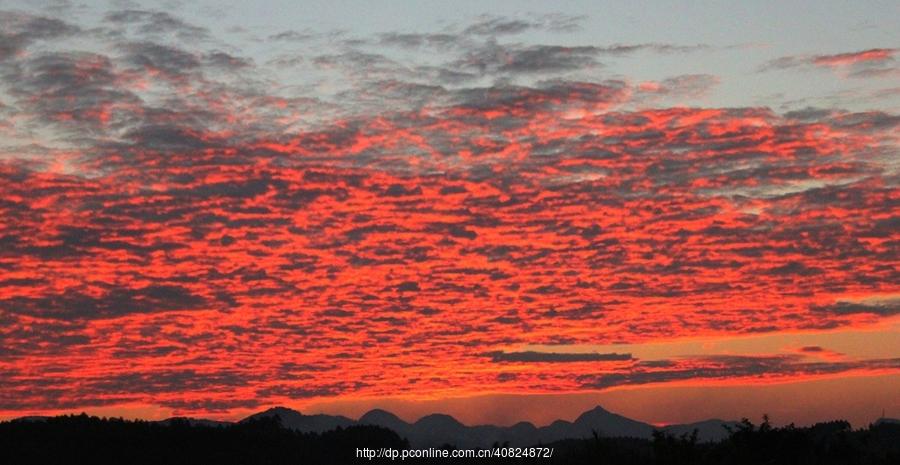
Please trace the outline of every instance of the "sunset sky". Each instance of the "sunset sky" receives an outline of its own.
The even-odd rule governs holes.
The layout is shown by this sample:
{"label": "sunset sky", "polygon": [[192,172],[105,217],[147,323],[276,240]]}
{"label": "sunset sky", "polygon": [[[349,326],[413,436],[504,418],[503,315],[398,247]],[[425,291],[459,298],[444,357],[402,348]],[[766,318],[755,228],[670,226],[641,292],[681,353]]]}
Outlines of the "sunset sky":
{"label": "sunset sky", "polygon": [[75,412],[145,418],[180,416],[233,419],[276,405],[356,417],[372,407],[387,408],[412,421],[429,412],[448,412],[467,423],[568,420],[597,404],[636,419],[658,424],[770,414],[777,424],[847,418],[859,426],[900,409],[900,2],[793,2],[309,2],[63,2],[0,2],[0,418]]}

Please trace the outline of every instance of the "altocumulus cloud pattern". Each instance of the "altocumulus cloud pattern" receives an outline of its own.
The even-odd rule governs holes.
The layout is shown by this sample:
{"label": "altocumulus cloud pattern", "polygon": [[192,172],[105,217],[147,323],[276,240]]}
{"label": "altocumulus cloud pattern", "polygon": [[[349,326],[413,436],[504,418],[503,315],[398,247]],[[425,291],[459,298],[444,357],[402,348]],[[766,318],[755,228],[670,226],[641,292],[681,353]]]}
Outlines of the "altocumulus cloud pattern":
{"label": "altocumulus cloud pattern", "polygon": [[[0,12],[0,412],[138,403],[161,406],[183,414],[218,414],[305,399],[375,396],[442,396],[484,392],[551,393],[692,380],[800,379],[845,373],[898,373],[900,359],[890,356],[849,357],[823,348],[735,355],[701,354],[649,359],[630,352],[575,350],[617,343],[641,344],[683,337],[855,329],[890,319],[898,312],[898,129],[900,118],[889,109],[841,109],[841,105],[721,105],[714,98],[725,78],[701,72],[636,80],[615,67],[625,59],[678,60],[721,54],[756,56],[752,48],[730,44],[630,43],[569,45],[587,19],[576,15],[479,16],[423,32],[399,30],[372,34],[303,29],[258,33],[209,27],[172,12],[153,10],[72,11],[64,9]],[[898,88],[881,85],[898,75],[897,48],[883,48],[767,57],[746,65],[753,77],[812,76],[871,91],[863,102],[896,102]]]}

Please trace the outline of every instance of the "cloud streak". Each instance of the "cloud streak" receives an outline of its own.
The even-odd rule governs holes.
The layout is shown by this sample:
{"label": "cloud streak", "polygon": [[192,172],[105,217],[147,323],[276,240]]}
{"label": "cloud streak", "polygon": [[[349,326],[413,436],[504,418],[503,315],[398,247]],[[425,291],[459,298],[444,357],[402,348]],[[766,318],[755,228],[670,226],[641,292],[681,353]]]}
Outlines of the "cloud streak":
{"label": "cloud streak", "polygon": [[852,78],[866,78],[887,77],[898,73],[895,57],[898,49],[890,48],[876,48],[858,51],[823,55],[798,55],[782,57],[768,61],[761,67],[760,71],[801,69],[813,69],[817,68],[828,69],[845,75]]}
{"label": "cloud streak", "polygon": [[529,351],[519,352],[508,352],[499,351],[486,353],[494,362],[548,362],[552,363],[579,362],[599,362],[622,361],[628,361],[632,360],[631,354],[623,353],[578,353],[544,352]]}

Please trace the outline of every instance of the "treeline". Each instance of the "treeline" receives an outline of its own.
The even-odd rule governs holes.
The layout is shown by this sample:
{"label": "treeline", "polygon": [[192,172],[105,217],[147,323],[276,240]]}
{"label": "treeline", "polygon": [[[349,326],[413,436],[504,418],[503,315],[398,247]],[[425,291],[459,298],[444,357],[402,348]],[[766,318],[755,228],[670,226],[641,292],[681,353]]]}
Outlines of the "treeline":
{"label": "treeline", "polygon": [[[284,428],[277,417],[219,426],[176,420],[165,423],[91,417],[83,414],[34,420],[21,420],[0,423],[0,464],[242,464],[333,464],[370,462],[356,457],[356,448],[410,448],[407,441],[388,429],[374,426],[354,426],[321,433],[301,433]],[[656,431],[652,440],[603,437],[597,433],[591,438],[565,440],[545,445],[555,450],[551,459],[460,459],[406,460],[411,463],[513,463],[633,465],[644,464],[676,465],[761,464],[785,465],[830,464],[853,465],[900,464],[900,424],[884,422],[855,430],[845,420],[821,423],[808,427],[774,427],[765,419],[759,426],[745,420],[723,440],[715,443],[700,443],[696,434],[676,436]],[[386,462],[375,458],[374,463]]]}
{"label": "treeline", "polygon": [[239,465],[268,464],[328,464],[355,463],[356,447],[376,447],[408,448],[408,443],[391,430],[374,426],[352,426],[318,434],[297,432],[282,427],[278,417],[265,418],[223,426],[193,424],[186,420],[172,420],[165,423],[93,417],[82,414],[34,420],[21,420],[0,423],[0,464],[19,465],[39,464],[44,465],[84,464],[103,465],[180,465],[232,464]]}
{"label": "treeline", "polygon": [[683,465],[832,465],[877,465],[900,464],[900,423],[874,423],[867,428],[854,430],[846,420],[819,423],[809,427],[773,427],[765,416],[763,422],[757,426],[745,418],[736,428],[731,428],[726,439],[713,443],[699,443],[696,433],[674,436],[656,430],[652,440],[595,437],[574,441],[563,441],[557,445],[557,463],[585,464],[590,463],[617,465],[636,464]]}

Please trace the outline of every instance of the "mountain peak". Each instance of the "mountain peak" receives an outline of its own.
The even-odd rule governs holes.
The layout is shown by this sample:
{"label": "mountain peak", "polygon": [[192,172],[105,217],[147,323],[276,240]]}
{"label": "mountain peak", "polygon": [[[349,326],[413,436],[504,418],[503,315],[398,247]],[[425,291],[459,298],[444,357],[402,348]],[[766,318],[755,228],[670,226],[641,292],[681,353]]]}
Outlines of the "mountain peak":
{"label": "mountain peak", "polygon": [[359,424],[366,424],[384,427],[390,429],[399,434],[404,435],[408,434],[411,425],[398,417],[394,414],[385,410],[379,409],[373,409],[361,416],[357,422]]}
{"label": "mountain peak", "polygon": [[600,418],[604,418],[617,415],[609,411],[598,405],[592,409],[584,412],[575,420],[575,423],[594,420]]}
{"label": "mountain peak", "polygon": [[436,426],[445,427],[464,427],[464,425],[450,415],[442,414],[431,414],[421,418],[415,422],[415,425],[432,427]]}
{"label": "mountain peak", "polygon": [[293,409],[281,406],[277,406],[268,409],[264,411],[250,416],[243,421],[259,418],[271,417],[277,415],[281,420],[282,426],[295,430],[303,432],[318,432],[325,431],[339,427],[346,427],[356,423],[348,418],[338,415],[334,416],[330,415],[319,414],[305,415],[300,412]]}
{"label": "mountain peak", "polygon": [[608,411],[600,406],[598,406],[593,409],[583,413],[574,421],[575,429],[580,435],[585,436],[595,432],[605,436],[616,437],[649,437],[654,429],[651,425],[639,421],[633,420],[618,414]]}
{"label": "mountain peak", "polygon": [[244,422],[274,417],[278,417],[280,420],[282,425],[288,427],[293,423],[305,417],[301,412],[282,406],[275,406],[249,416],[239,421]]}
{"label": "mountain peak", "polygon": [[399,418],[394,414],[381,408],[377,408],[370,410],[364,414],[361,418],[369,416],[384,417],[395,418]]}
{"label": "mountain peak", "polygon": [[509,442],[522,445],[551,442],[564,439],[590,437],[594,432],[606,437],[627,437],[650,438],[654,429],[663,429],[675,435],[692,432],[696,428],[701,441],[717,440],[728,432],[723,426],[732,423],[714,419],[685,425],[671,425],[656,427],[609,411],[598,405],[584,412],[573,422],[557,420],[547,426],[537,427],[532,423],[520,422],[508,427],[490,425],[466,426],[451,415],[437,413],[423,416],[414,423],[407,422],[387,410],[376,408],[368,411],[356,421],[340,415],[306,414],[284,406],[275,406],[251,416],[243,421],[279,415],[283,426],[301,432],[321,432],[357,424],[380,426],[391,430],[410,440],[411,444],[422,446],[435,446],[449,442],[457,445],[480,446],[497,442]]}
{"label": "mountain peak", "polygon": [[360,423],[374,424],[379,425],[403,423],[403,420],[391,412],[381,409],[372,409],[361,416],[358,421]]}
{"label": "mountain peak", "polygon": [[287,414],[291,414],[302,415],[302,413],[296,410],[287,407],[281,406],[276,406],[268,409],[253,416],[262,415]]}
{"label": "mountain peak", "polygon": [[607,414],[611,413],[611,412],[607,410],[600,405],[596,405],[594,408],[583,413],[590,413]]}

